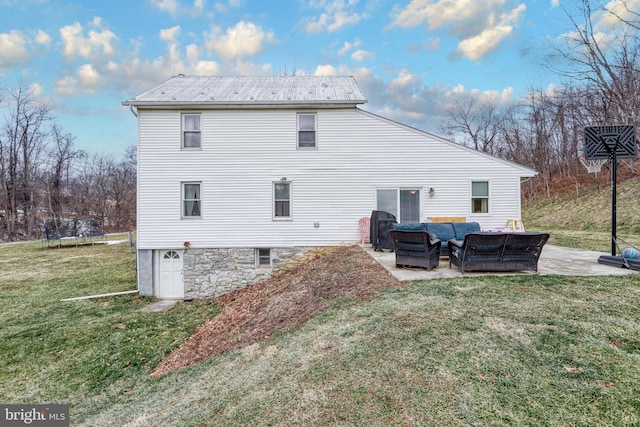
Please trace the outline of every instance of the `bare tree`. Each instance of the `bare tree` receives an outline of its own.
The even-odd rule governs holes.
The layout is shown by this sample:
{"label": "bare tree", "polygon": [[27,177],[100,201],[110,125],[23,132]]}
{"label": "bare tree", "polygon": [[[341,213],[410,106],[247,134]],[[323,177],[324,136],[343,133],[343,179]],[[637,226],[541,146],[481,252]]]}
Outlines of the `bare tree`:
{"label": "bare tree", "polygon": [[30,92],[23,87],[19,88],[9,95],[9,113],[5,120],[4,131],[0,137],[0,171],[2,175],[0,179],[3,194],[4,226],[6,235],[8,240],[14,240],[20,235],[27,237],[33,237],[35,221],[33,212],[38,202],[37,186],[40,158],[47,131],[45,125],[50,119],[50,108],[47,104],[34,102]]}
{"label": "bare tree", "polygon": [[48,168],[44,173],[44,181],[47,191],[48,208],[55,219],[62,217],[63,213],[67,207],[68,201],[72,196],[69,190],[69,183],[70,175],[74,161],[85,156],[84,150],[74,150],[74,137],[69,133],[65,133],[55,124],[51,130],[51,141],[47,150],[47,163]]}
{"label": "bare tree", "polygon": [[[580,18],[576,18],[570,12],[565,11],[573,30],[563,35],[565,45],[555,48],[556,57],[563,58],[564,68],[555,67],[554,71],[572,81],[579,82],[590,88],[592,93],[597,93],[600,100],[602,109],[598,117],[601,123],[636,123],[640,115],[639,107],[640,85],[637,80],[640,73],[640,41],[638,35],[638,12],[630,10],[626,2],[614,2],[618,6],[622,5],[622,9],[610,7],[595,11],[592,8],[589,0],[581,0],[579,8]],[[616,28],[607,33],[597,29],[594,20],[596,16],[609,16],[617,19]],[[554,64],[555,60],[547,63]]]}
{"label": "bare tree", "polygon": [[99,218],[105,228],[112,231],[130,230],[135,227],[136,219],[136,150],[133,146],[128,148],[123,159],[116,162],[111,156],[97,155],[85,159],[76,176],[73,183],[73,191],[77,196],[72,200],[78,215]]}
{"label": "bare tree", "polygon": [[482,101],[472,96],[464,99],[457,99],[447,111],[447,116],[444,122],[441,126],[443,133],[453,136],[459,135],[463,138],[463,142],[477,150],[483,151],[492,154],[497,150],[495,144],[498,131],[497,125],[498,119],[498,110],[497,103],[491,100],[487,101]]}

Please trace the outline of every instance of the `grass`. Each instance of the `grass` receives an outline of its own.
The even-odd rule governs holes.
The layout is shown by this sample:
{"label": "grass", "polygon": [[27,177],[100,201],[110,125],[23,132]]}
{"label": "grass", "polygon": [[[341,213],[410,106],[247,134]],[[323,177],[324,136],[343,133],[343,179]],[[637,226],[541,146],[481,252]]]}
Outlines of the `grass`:
{"label": "grass", "polygon": [[75,406],[85,398],[113,388],[123,390],[130,388],[139,376],[143,376],[159,362],[167,350],[185,339],[202,320],[215,315],[218,309],[207,301],[188,304],[166,315],[147,315],[137,310],[154,300],[135,295],[111,297],[64,303],[63,298],[118,292],[135,289],[135,254],[128,246],[128,242],[120,245],[104,245],[43,249],[39,243],[0,245],[0,266],[4,275],[0,286],[0,320],[3,326],[0,330],[0,353],[2,357],[0,368],[0,401],[16,403],[70,403]]}
{"label": "grass", "polygon": [[[65,298],[135,289],[135,255],[122,235],[122,244],[43,249],[39,242],[0,245],[0,403],[69,403],[73,426],[396,425],[469,426],[529,425],[533,426],[640,425],[640,275],[603,277],[515,276],[489,276],[417,282],[381,293],[378,298],[364,303],[349,299],[334,302],[330,309],[301,327],[274,334],[265,340],[208,361],[155,378],[149,375],[163,357],[185,340],[202,321],[215,317],[221,308],[209,300],[178,304],[167,313],[143,313],[138,310],[154,300],[132,294],[64,303]],[[524,207],[526,228],[550,231],[553,243],[608,252],[608,208],[594,196],[571,202],[570,198]],[[640,220],[624,213],[620,236],[636,236]],[[634,197],[638,187],[631,186],[627,198]]]}
{"label": "grass", "polygon": [[[550,233],[550,243],[605,252],[610,252],[611,246],[611,189],[609,185],[603,185],[599,188],[593,187],[582,192],[579,196],[569,193],[558,197],[527,202],[523,202],[523,222],[528,229],[535,230],[543,230]],[[617,185],[616,235],[624,241],[619,242],[621,248],[632,246],[640,247],[640,211],[637,206],[640,199],[640,179],[631,179]]]}
{"label": "grass", "polygon": [[636,312],[640,297],[638,276],[618,278],[566,278],[528,275],[517,277],[489,277],[419,282],[383,293],[380,298],[364,304],[341,304],[302,327],[207,362],[154,379],[140,378],[129,394],[114,390],[91,397],[73,409],[78,425],[217,425],[222,426],[265,425],[484,425],[564,425],[637,425],[640,421],[640,328]]}

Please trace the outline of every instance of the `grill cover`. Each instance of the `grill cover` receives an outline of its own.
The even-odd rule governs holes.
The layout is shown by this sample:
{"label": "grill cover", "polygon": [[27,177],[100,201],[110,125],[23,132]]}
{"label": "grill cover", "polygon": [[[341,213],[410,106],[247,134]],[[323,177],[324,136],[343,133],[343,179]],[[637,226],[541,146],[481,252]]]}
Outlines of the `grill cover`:
{"label": "grill cover", "polygon": [[374,250],[383,249],[393,250],[393,242],[388,232],[393,228],[393,224],[397,223],[395,216],[390,213],[383,211],[377,211],[373,210],[371,215],[370,226],[370,241],[374,249]]}

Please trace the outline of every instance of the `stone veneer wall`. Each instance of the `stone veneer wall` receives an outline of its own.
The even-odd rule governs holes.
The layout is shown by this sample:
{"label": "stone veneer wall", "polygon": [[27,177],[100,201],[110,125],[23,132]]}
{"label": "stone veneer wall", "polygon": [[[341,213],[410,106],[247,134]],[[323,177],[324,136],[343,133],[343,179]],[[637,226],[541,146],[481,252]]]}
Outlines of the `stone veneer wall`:
{"label": "stone veneer wall", "polygon": [[183,260],[183,276],[185,288],[185,299],[215,297],[252,285],[268,278],[276,271],[285,266],[295,257],[302,255],[308,250],[313,248],[292,247],[288,248],[271,248],[272,267],[256,267],[256,248],[231,248],[189,249],[185,250]]}

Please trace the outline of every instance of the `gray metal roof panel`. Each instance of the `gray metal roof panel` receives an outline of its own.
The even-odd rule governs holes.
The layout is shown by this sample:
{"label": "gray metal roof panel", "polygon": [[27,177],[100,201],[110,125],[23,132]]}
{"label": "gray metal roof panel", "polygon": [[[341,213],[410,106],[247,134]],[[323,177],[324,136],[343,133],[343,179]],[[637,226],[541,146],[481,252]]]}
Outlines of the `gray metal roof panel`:
{"label": "gray metal roof panel", "polygon": [[367,102],[353,76],[289,76],[285,77],[245,76],[228,77],[216,76],[193,76],[177,75],[158,86],[124,102],[123,105],[164,105],[177,104],[200,105],[257,105],[340,104],[361,104]]}

